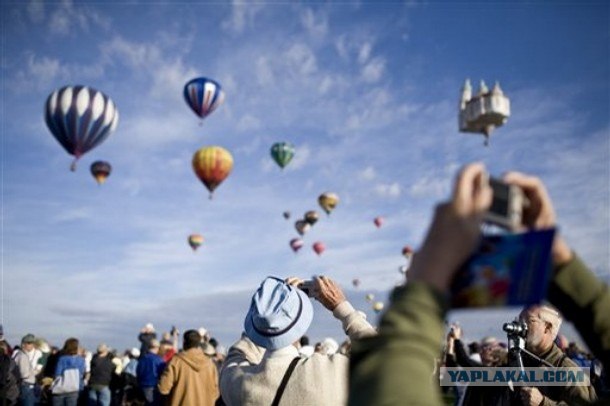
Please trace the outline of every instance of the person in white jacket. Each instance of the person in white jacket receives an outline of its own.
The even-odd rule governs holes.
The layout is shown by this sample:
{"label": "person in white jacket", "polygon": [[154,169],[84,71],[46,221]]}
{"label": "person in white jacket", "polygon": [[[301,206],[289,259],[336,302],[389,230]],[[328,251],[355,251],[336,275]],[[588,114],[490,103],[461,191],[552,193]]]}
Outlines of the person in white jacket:
{"label": "person in white jacket", "polygon": [[[228,405],[279,405],[291,405],[306,406],[343,405],[347,403],[349,358],[342,354],[327,355],[316,353],[309,357],[300,357],[298,349],[299,340],[307,331],[313,319],[313,306],[307,294],[297,287],[304,282],[297,278],[290,278],[285,281],[274,277],[267,277],[255,293],[244,322],[245,331],[241,339],[230,348],[220,375],[220,386],[222,399]],[[375,330],[366,320],[362,313],[355,310],[347,300],[338,285],[329,278],[323,276],[314,278],[310,294],[342,322],[343,329],[351,339],[355,339],[376,334]],[[286,383],[283,391],[279,390],[284,379]],[[287,374],[290,365],[292,372]]]}

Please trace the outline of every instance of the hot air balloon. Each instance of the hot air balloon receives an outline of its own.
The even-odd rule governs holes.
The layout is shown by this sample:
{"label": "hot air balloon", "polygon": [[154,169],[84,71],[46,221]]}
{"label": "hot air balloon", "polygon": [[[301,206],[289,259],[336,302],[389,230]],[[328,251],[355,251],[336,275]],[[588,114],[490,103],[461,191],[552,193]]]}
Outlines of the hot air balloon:
{"label": "hot air balloon", "polygon": [[352,283],[355,288],[358,288],[360,284],[360,280],[356,278],[352,280]]}
{"label": "hot air balloon", "polygon": [[294,146],[289,143],[283,142],[279,142],[272,145],[270,152],[272,157],[277,164],[283,169],[291,161],[294,156],[295,152]]}
{"label": "hot air balloon", "polygon": [[405,258],[410,259],[413,253],[413,251],[411,247],[407,245],[405,246],[404,246],[402,250],[402,254]]}
{"label": "hot air balloon", "polygon": [[188,238],[188,242],[192,249],[195,251],[201,246],[204,240],[203,236],[199,234],[191,234]]}
{"label": "hot air balloon", "polygon": [[99,185],[103,184],[106,180],[106,179],[110,174],[112,169],[111,165],[107,162],[103,161],[96,161],[90,165],[90,169],[91,173]]}
{"label": "hot air balloon", "polygon": [[219,83],[211,79],[203,77],[191,79],[184,87],[184,98],[189,106],[202,120],[205,118],[224,102],[225,95]]}
{"label": "hot air balloon", "polygon": [[379,216],[374,219],[374,223],[377,228],[380,228],[382,226],[384,222],[384,218]]}
{"label": "hot air balloon", "polygon": [[291,215],[290,211],[285,211],[284,213],[283,211],[283,216],[286,220],[290,219]]}
{"label": "hot air balloon", "polygon": [[304,243],[302,239],[298,238],[293,238],[295,239],[290,240],[290,246],[296,254],[296,252],[297,252],[303,247]]}
{"label": "hot air balloon", "polygon": [[59,89],[50,94],[46,101],[45,114],[45,121],[52,134],[67,152],[75,157],[70,169],[74,172],[78,160],[81,156],[103,142],[117,127],[119,115],[114,102],[105,94],[92,88],[84,86],[67,86]]}
{"label": "hot air balloon", "polygon": [[193,156],[192,164],[194,171],[198,177],[210,192],[210,199],[212,199],[214,190],[225,180],[232,170],[233,164],[233,157],[226,149],[216,146],[200,148]]}
{"label": "hot air balloon", "polygon": [[375,302],[372,307],[375,312],[378,313],[382,311],[384,307],[384,303],[382,302]]}
{"label": "hot air balloon", "polygon": [[299,234],[299,235],[303,236],[311,227],[312,226],[305,221],[303,220],[299,220],[295,222],[295,228]]}
{"label": "hot air balloon", "polygon": [[319,213],[313,210],[310,210],[305,213],[304,218],[305,222],[306,222],[312,226],[318,221],[319,217]]}
{"label": "hot air balloon", "polygon": [[331,214],[329,213],[334,210],[339,201],[339,200],[338,196],[334,193],[333,193],[328,192],[321,194],[318,199],[319,204],[327,214]]}
{"label": "hot air balloon", "polygon": [[315,242],[312,247],[314,251],[315,251],[317,255],[321,255],[325,250],[326,248],[323,242]]}
{"label": "hot air balloon", "polygon": [[372,302],[374,298],[374,295],[371,293],[370,293],[366,295],[365,298],[367,302]]}

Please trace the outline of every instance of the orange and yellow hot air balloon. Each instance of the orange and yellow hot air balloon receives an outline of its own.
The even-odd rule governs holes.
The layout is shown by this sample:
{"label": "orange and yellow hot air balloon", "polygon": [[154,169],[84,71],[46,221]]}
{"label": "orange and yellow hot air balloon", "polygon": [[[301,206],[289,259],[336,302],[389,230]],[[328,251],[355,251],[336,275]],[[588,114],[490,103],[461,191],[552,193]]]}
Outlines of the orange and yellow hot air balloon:
{"label": "orange and yellow hot air balloon", "polygon": [[111,173],[112,169],[111,165],[107,162],[103,161],[95,161],[90,167],[91,174],[95,179],[99,185],[103,184],[106,180],[106,179]]}
{"label": "orange and yellow hot air balloon", "polygon": [[334,193],[329,192],[325,192],[318,197],[318,202],[324,211],[329,215],[335,208],[339,202],[339,197]]}
{"label": "orange and yellow hot air balloon", "polygon": [[192,249],[195,251],[201,246],[204,241],[204,237],[202,235],[198,234],[190,234],[188,238],[188,242]]}
{"label": "orange and yellow hot air balloon", "polygon": [[192,162],[194,172],[210,192],[210,199],[212,199],[214,190],[228,177],[233,167],[233,156],[225,149],[218,146],[210,146],[201,148],[194,154]]}

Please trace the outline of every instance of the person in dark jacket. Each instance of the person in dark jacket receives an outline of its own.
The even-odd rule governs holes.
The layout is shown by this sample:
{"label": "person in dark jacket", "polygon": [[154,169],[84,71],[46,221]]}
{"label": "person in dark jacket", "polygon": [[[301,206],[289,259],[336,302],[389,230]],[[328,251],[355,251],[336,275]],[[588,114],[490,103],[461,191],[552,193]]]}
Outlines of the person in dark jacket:
{"label": "person in dark jacket", "polygon": [[90,376],[88,384],[89,388],[88,393],[88,402],[89,406],[109,406],[111,401],[110,383],[116,367],[112,361],[107,344],[100,344],[97,349],[97,353],[93,357],[91,361]]}
{"label": "person in dark jacket", "polygon": [[4,342],[0,342],[0,404],[4,406],[9,406],[16,405],[19,395],[19,387],[20,377],[18,369],[14,361],[8,353],[8,347]]}
{"label": "person in dark jacket", "polygon": [[157,386],[161,375],[165,368],[165,364],[162,358],[158,355],[160,344],[158,340],[155,339],[150,342],[150,347],[146,353],[139,358],[136,370],[138,384],[144,396],[146,405],[151,405],[156,406],[160,405],[161,398]]}

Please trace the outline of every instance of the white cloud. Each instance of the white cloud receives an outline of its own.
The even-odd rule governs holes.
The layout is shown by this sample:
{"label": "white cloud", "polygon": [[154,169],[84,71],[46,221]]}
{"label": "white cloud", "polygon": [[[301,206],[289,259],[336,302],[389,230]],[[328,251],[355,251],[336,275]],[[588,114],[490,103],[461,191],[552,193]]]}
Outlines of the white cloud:
{"label": "white cloud", "polygon": [[301,144],[303,145],[298,145],[295,149],[295,154],[290,164],[286,169],[291,170],[295,170],[303,168],[308,163],[311,153],[310,147],[306,144]]}
{"label": "white cloud", "polygon": [[332,87],[333,85],[333,81],[331,77],[327,75],[322,79],[318,88],[319,93],[323,95],[327,93]]}
{"label": "white cloud", "polygon": [[358,174],[360,179],[369,181],[375,179],[376,175],[376,172],[373,166],[368,166]]}
{"label": "white cloud", "polygon": [[72,30],[78,28],[85,32],[90,32],[92,24],[107,30],[111,24],[109,19],[103,17],[87,6],[81,6],[75,7],[71,0],[63,0],[59,4],[56,10],[51,13],[48,23],[49,31],[53,34],[63,36],[71,34]]}
{"label": "white cloud", "polygon": [[302,76],[311,75],[317,71],[317,66],[315,54],[313,52],[309,47],[301,43],[296,43],[287,50],[285,54],[286,61],[288,68]]}
{"label": "white cloud", "polygon": [[274,75],[269,61],[266,57],[260,56],[256,62],[256,75],[258,83],[262,86],[268,85],[274,82]]}
{"label": "white cloud", "polygon": [[232,0],[231,7],[231,15],[221,23],[221,27],[226,31],[232,32],[236,34],[241,34],[248,26],[252,24],[254,19],[264,6],[264,4],[246,0]]}
{"label": "white cloud", "polygon": [[31,0],[27,6],[27,11],[30,18],[34,23],[40,23],[44,18],[44,2],[41,0]]}
{"label": "white cloud", "polygon": [[308,8],[302,12],[300,16],[301,22],[309,34],[310,35],[316,38],[322,38],[327,34],[328,30],[328,17],[325,13],[321,12],[316,14],[312,9]]}
{"label": "white cloud", "polygon": [[365,65],[362,69],[362,73],[361,74],[364,81],[370,83],[375,83],[379,81],[382,77],[385,71],[385,59],[378,57],[372,60]]}
{"label": "white cloud", "polygon": [[59,223],[70,222],[89,219],[93,217],[93,214],[90,209],[86,208],[79,208],[67,210],[56,215],[50,220],[54,223]]}
{"label": "white cloud", "polygon": [[364,64],[369,60],[372,50],[372,44],[369,42],[364,42],[361,47],[358,56],[358,62],[362,64]]}
{"label": "white cloud", "polygon": [[236,127],[238,131],[243,132],[258,130],[262,127],[260,119],[250,114],[246,114],[240,118],[237,123]]}
{"label": "white cloud", "polygon": [[395,198],[401,196],[401,186],[396,182],[389,184],[379,184],[375,186],[375,193],[381,197],[390,197]]}

